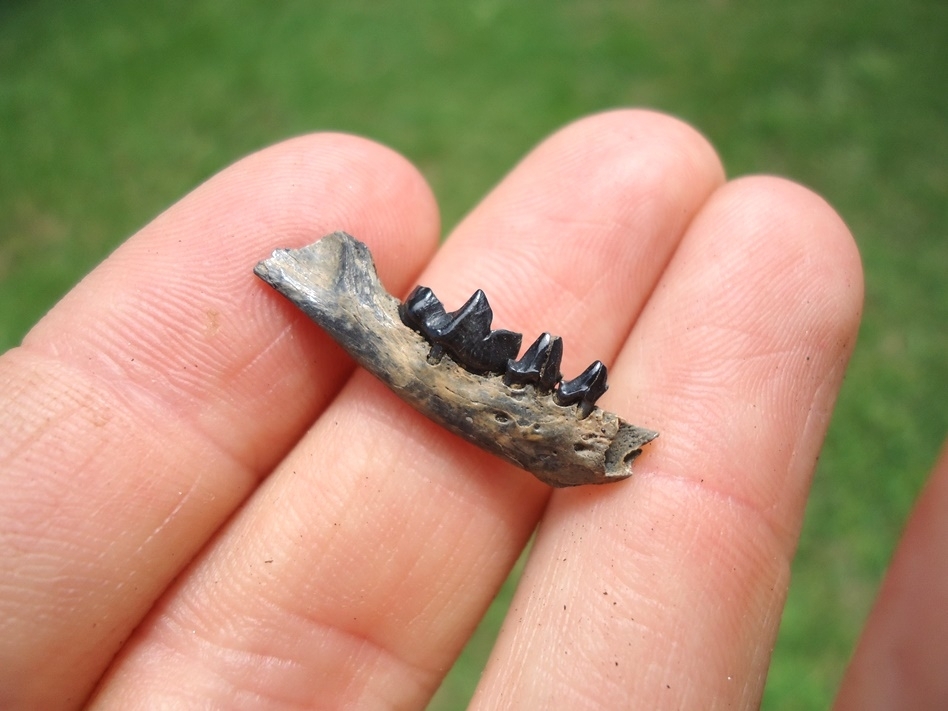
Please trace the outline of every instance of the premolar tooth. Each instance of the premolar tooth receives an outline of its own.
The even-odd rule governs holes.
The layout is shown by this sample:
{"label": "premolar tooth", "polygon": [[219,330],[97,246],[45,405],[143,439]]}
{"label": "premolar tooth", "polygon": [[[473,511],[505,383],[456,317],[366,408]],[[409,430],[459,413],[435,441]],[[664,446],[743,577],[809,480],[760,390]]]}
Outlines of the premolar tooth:
{"label": "premolar tooth", "polygon": [[508,385],[519,385],[532,384],[547,392],[552,391],[556,384],[561,378],[560,367],[563,351],[562,339],[549,333],[542,333],[518,361],[509,360],[503,381]]}
{"label": "premolar tooth", "polygon": [[554,396],[557,403],[563,406],[579,404],[581,412],[581,419],[585,419],[595,407],[595,401],[608,390],[607,377],[607,369],[603,362],[596,360],[577,377],[571,380],[561,382],[559,388],[555,391]]}

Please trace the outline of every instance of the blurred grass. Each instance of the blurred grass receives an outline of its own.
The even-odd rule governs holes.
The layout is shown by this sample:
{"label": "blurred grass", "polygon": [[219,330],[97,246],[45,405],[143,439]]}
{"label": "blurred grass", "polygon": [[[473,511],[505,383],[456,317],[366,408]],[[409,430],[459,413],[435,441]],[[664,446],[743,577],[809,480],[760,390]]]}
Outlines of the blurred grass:
{"label": "blurred grass", "polygon": [[[649,105],[689,119],[715,142],[731,175],[754,172],[782,173],[815,188],[841,212],[857,236],[868,276],[864,327],[820,463],[763,707],[770,709],[819,709],[828,705],[908,510],[948,428],[948,288],[948,93],[943,80],[948,61],[948,6],[943,0],[785,3],[673,2],[423,2],[221,3],[205,0],[146,3],[0,0],[0,349],[10,348],[55,301],[123,239],[201,181],[242,155],[290,135],[333,128],[367,135],[395,147],[419,165],[439,196],[447,229],[540,138],[564,123],[596,110],[622,105]],[[512,590],[509,582],[431,707],[460,708],[470,696]]]}

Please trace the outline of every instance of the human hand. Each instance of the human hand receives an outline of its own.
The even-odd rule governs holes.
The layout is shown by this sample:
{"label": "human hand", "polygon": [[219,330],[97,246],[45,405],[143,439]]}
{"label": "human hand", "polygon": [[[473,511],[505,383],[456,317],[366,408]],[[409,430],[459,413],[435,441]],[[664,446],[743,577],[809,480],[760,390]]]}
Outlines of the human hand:
{"label": "human hand", "polygon": [[[0,512],[3,555],[0,597],[0,705],[25,708],[75,708],[95,690],[92,707],[150,708],[173,702],[216,707],[423,708],[539,523],[539,531],[510,612],[472,705],[476,708],[754,708],[762,692],[813,469],[857,329],[862,299],[860,259],[846,227],[823,201],[798,185],[759,176],[726,183],[714,150],[691,129],[662,115],[625,111],[595,116],[565,128],[537,148],[466,218],[440,250],[437,206],[419,174],[391,151],[352,136],[318,135],[285,142],[228,168],[153,221],[82,282],[0,364],[4,428]],[[495,326],[534,335],[549,329],[564,337],[563,373],[570,378],[596,357],[610,365],[610,389],[599,405],[660,434],[625,483],[555,492],[425,420],[350,361],[322,332],[252,274],[252,266],[276,247],[298,247],[339,228],[369,244],[387,289],[398,295],[423,282],[452,309],[480,287],[490,296]]]}
{"label": "human hand", "polygon": [[835,708],[839,711],[868,711],[894,709],[943,709],[948,707],[948,677],[945,673],[945,661],[948,656],[948,565],[944,562],[948,546],[948,442],[946,442],[933,472],[910,517],[840,689]]}

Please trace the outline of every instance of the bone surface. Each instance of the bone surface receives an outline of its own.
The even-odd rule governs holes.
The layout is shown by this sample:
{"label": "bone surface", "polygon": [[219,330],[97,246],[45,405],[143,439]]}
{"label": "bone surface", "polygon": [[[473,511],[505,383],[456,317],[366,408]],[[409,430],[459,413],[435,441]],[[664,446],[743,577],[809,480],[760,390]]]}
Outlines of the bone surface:
{"label": "bone surface", "polygon": [[[489,331],[491,313],[483,292],[477,292],[466,305],[449,315],[431,293],[414,292],[406,321],[420,328],[430,326],[432,340],[402,321],[407,308],[383,288],[367,246],[344,232],[335,232],[302,249],[279,249],[256,266],[253,272],[301,309],[343,347],[362,366],[384,382],[407,403],[452,432],[557,487],[616,482],[632,475],[632,462],[658,433],[627,423],[614,414],[594,406],[595,399],[605,391],[605,366],[597,360],[576,379],[559,384],[566,392],[551,387],[559,377],[560,339],[544,333],[519,361],[515,360],[521,336],[509,331]],[[466,354],[457,350],[476,333],[479,346],[474,355],[476,373],[458,363]],[[509,374],[501,373],[495,353],[501,353]]]}

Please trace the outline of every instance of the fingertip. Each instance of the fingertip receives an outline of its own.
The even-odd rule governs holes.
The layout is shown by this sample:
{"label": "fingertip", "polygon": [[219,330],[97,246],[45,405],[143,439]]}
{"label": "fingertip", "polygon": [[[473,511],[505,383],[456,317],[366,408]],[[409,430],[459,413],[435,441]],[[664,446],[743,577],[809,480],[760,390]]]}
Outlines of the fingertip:
{"label": "fingertip", "polygon": [[[666,199],[669,192],[677,193],[681,186],[667,182],[668,165],[675,165],[695,183],[716,186],[724,183],[725,171],[720,158],[710,141],[692,125],[672,115],[652,110],[636,108],[618,108],[583,117],[561,129],[547,141],[554,148],[561,142],[571,144],[582,159],[587,160],[598,153],[615,166],[614,171],[624,165],[634,166],[637,189],[640,189],[643,176],[651,174],[656,180],[655,188]],[[634,160],[636,153],[648,151],[649,160],[643,164]]]}
{"label": "fingertip", "polygon": [[766,175],[752,175],[733,180],[720,189],[711,202],[713,219],[726,226],[728,236],[740,233],[748,242],[746,253],[764,256],[760,271],[762,278],[769,279],[777,274],[793,293],[809,295],[815,315],[834,322],[841,331],[855,331],[860,320],[864,295],[863,269],[858,247],[847,225],[837,211],[820,195],[803,185],[785,178]]}
{"label": "fingertip", "polygon": [[[523,319],[543,323],[556,317],[562,329],[571,327],[564,317],[582,321],[588,343],[621,339],[678,244],[690,221],[724,180],[723,168],[713,148],[699,132],[680,120],[656,112],[634,109],[620,109],[584,117],[551,134],[523,159],[448,238],[449,249],[441,250],[436,261],[444,274],[466,273],[466,281],[489,292],[497,323],[513,323],[516,330],[529,330]],[[447,303],[463,302],[465,285],[457,278],[429,283]],[[543,300],[523,299],[526,284],[543,285],[551,291]],[[568,367],[583,367],[589,356],[568,347],[565,359],[579,358]],[[616,318],[589,320],[588,313],[606,312],[626,320],[618,324]],[[479,256],[494,253],[503,265]],[[601,288],[605,282],[618,287],[614,290]]]}
{"label": "fingertip", "polygon": [[[841,217],[816,193],[789,180],[767,176],[748,176],[719,187],[698,212],[645,308],[613,370],[612,398],[617,412],[664,434],[649,450],[650,457],[661,459],[663,470],[686,479],[696,478],[733,493],[761,512],[788,552],[793,548],[815,461],[842,377],[856,341],[863,297],[862,271],[856,244]],[[642,459],[640,475],[648,468],[649,459]],[[767,472],[785,472],[783,477],[763,476]],[[775,451],[785,458],[774,467]],[[752,433],[745,442],[738,433]],[[736,462],[743,474],[734,476]]]}

